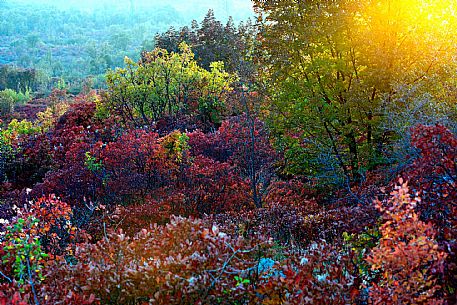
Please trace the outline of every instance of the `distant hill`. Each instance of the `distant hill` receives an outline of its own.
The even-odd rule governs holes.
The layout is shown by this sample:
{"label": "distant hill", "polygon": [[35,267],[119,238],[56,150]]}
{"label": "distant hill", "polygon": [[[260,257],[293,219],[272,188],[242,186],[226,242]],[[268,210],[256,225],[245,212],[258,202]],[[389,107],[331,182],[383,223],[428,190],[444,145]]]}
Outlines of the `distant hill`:
{"label": "distant hill", "polygon": [[237,23],[253,16],[250,0],[221,0],[217,1],[201,0],[178,1],[140,0],[39,0],[0,0],[0,64],[9,64],[25,68],[35,68],[41,71],[45,78],[60,77],[71,83],[79,82],[90,75],[98,83],[103,84],[103,76],[106,70],[122,66],[126,56],[137,60],[142,49],[151,49],[155,34],[167,31],[171,27],[178,28],[190,24],[192,20],[202,21],[209,9],[214,9],[216,19],[226,22],[230,15]]}

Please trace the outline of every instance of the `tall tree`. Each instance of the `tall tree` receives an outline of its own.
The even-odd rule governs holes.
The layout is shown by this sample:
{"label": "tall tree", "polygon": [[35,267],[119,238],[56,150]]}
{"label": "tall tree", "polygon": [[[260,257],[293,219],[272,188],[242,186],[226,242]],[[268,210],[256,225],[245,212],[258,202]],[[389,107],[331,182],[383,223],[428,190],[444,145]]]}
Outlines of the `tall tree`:
{"label": "tall tree", "polygon": [[335,178],[339,182],[351,182],[360,180],[364,170],[380,161],[386,136],[381,127],[387,105],[397,102],[401,87],[416,88],[434,95],[439,88],[432,86],[434,82],[456,76],[445,69],[453,60],[455,52],[456,17],[454,1],[422,0],[341,0],[305,1],[287,0],[281,1],[254,1],[262,28],[259,37],[261,45],[258,50],[260,71],[270,103],[271,122],[285,151],[288,173],[305,174],[327,178]]}
{"label": "tall tree", "polygon": [[207,14],[201,23],[201,25],[197,33],[199,38],[199,45],[195,48],[195,52],[203,59],[201,63],[204,68],[208,68],[210,63],[216,61],[221,60],[221,52],[220,52],[221,45],[219,42],[223,36],[223,26],[221,22],[216,19],[213,10],[209,10]]}
{"label": "tall tree", "polygon": [[193,20],[190,28],[186,26],[177,31],[172,27],[164,33],[155,35],[155,46],[161,48],[165,49],[170,52],[177,52],[179,49],[179,44],[185,42],[190,45],[195,53],[195,57],[197,61],[203,68],[208,69],[211,62],[218,61],[223,61],[227,70],[232,73],[237,72],[241,79],[246,80],[253,78],[254,73],[254,69],[251,56],[254,45],[256,30],[250,19],[236,27],[232,17],[230,17],[225,25],[216,19],[212,10],[209,10],[203,21],[199,24],[197,21]]}

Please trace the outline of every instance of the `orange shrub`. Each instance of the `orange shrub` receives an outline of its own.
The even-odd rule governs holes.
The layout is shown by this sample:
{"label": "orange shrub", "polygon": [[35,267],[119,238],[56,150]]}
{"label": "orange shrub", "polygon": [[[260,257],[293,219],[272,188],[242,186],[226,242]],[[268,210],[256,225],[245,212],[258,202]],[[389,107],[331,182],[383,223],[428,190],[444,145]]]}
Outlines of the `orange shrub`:
{"label": "orange shrub", "polygon": [[381,238],[378,246],[373,249],[367,260],[373,270],[378,270],[380,276],[378,282],[373,285],[370,294],[373,304],[444,304],[439,295],[440,287],[437,283],[437,275],[443,272],[443,266],[446,254],[438,250],[438,244],[435,239],[436,233],[432,225],[420,221],[414,209],[420,198],[411,198],[407,184],[400,179],[400,185],[391,194],[391,198],[386,202],[377,202],[378,209],[384,213],[385,223],[380,227]]}

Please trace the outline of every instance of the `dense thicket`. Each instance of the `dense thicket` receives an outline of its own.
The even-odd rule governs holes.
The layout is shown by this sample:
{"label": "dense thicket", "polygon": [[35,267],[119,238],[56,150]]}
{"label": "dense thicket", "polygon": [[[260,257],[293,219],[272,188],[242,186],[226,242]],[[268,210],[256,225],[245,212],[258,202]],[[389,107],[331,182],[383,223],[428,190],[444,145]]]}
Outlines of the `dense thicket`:
{"label": "dense thicket", "polygon": [[[62,85],[41,98],[31,97],[29,89],[12,80],[33,77],[25,70],[6,69],[0,83],[13,89],[0,90],[0,304],[439,304],[455,304],[457,287],[457,190],[456,79],[455,6],[452,1],[416,0],[363,1],[255,1],[260,24],[255,32],[222,25],[210,12],[200,26],[194,22],[193,29],[171,30],[155,38],[160,47],[138,54],[137,60],[125,58],[125,66],[106,73],[106,90],[89,90],[73,96]],[[244,65],[258,72],[245,75]]]}

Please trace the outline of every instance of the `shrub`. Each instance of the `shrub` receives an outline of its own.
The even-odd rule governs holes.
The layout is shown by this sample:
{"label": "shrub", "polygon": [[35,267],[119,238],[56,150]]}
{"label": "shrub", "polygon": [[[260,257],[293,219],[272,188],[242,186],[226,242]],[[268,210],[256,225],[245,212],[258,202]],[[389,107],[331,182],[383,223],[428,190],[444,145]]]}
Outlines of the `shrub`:
{"label": "shrub", "polygon": [[88,299],[92,294],[102,304],[231,304],[236,303],[243,304],[254,298],[253,288],[248,289],[257,275],[257,266],[267,243],[260,241],[250,241],[243,238],[232,238],[223,233],[215,226],[208,230],[201,221],[178,218],[173,218],[170,223],[164,226],[155,225],[148,229],[143,230],[131,239],[121,232],[109,234],[96,244],[82,244],[76,252],[77,264],[72,266],[63,262],[55,268],[56,275],[48,277],[62,279],[59,291],[50,285],[44,286],[43,291],[44,295],[55,300],[64,300],[66,295],[73,293],[81,293]]}
{"label": "shrub", "polygon": [[400,185],[391,194],[390,200],[383,202],[376,202],[378,209],[383,212],[385,221],[380,229],[381,237],[378,245],[373,249],[367,260],[373,270],[379,270],[379,280],[371,287],[370,296],[374,304],[443,304],[442,296],[439,295],[440,289],[437,276],[443,272],[444,260],[447,255],[438,249],[438,244],[435,239],[436,233],[432,225],[421,222],[414,210],[420,198],[411,198],[407,184],[400,179]]}
{"label": "shrub", "polygon": [[10,93],[13,92],[14,94],[14,91],[9,89],[2,91],[0,91],[0,114],[2,117],[12,112],[15,102],[14,96]]}
{"label": "shrub", "polygon": [[457,252],[457,136],[443,125],[435,125],[427,126],[419,125],[412,129],[412,145],[419,150],[419,154],[412,164],[401,175],[410,182],[411,189],[420,194],[422,201],[417,203],[416,209],[421,220],[433,224],[436,234],[436,238],[441,250],[448,254],[445,266],[445,272],[442,287],[446,292],[449,298],[448,303],[452,304],[457,302],[457,266],[456,262]]}
{"label": "shrub", "polygon": [[0,91],[0,116],[4,116],[12,112],[14,106],[18,105],[22,105],[30,101],[31,98],[30,93],[27,89],[25,93],[19,92],[9,89],[4,89],[6,90]]}
{"label": "shrub", "polygon": [[267,280],[261,282],[256,292],[260,295],[258,304],[270,305],[277,304],[312,304],[325,305],[332,304],[336,305],[351,304],[355,303],[358,288],[355,284],[354,277],[355,272],[354,267],[351,262],[351,256],[345,254],[338,249],[324,242],[320,242],[309,247],[304,254],[292,253],[286,253],[285,259],[276,264]]}

